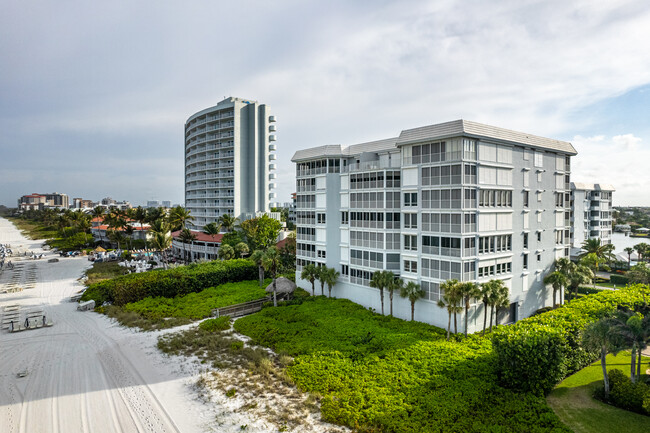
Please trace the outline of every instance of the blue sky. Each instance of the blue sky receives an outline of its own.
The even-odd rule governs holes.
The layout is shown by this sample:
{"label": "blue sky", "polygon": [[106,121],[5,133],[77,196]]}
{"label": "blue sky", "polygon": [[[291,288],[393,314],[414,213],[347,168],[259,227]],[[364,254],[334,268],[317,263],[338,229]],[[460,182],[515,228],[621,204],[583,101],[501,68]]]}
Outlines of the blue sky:
{"label": "blue sky", "polygon": [[0,19],[0,204],[13,205],[22,193],[57,191],[94,200],[107,196],[140,204],[152,199],[183,202],[183,123],[190,115],[230,95],[254,99],[269,105],[278,118],[278,201],[287,201],[294,187],[292,156],[296,149],[334,143],[349,144],[394,136],[404,129],[462,118],[573,142],[579,153],[573,164],[574,181],[612,183],[616,188],[615,205],[650,205],[648,162],[650,158],[650,49],[650,7],[643,1],[421,1],[238,2],[210,1],[166,2],[117,0],[109,3],[35,0],[29,2],[7,0]]}

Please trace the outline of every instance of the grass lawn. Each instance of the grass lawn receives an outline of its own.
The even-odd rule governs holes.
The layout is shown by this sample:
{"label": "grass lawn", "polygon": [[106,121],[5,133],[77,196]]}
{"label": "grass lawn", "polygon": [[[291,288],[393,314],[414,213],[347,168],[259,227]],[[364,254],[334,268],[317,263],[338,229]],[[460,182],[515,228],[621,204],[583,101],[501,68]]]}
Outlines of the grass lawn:
{"label": "grass lawn", "polygon": [[58,237],[58,232],[53,228],[47,228],[42,225],[38,223],[25,220],[21,218],[11,217],[4,217],[6,218],[16,225],[19,230],[27,237],[31,239],[50,239]]}
{"label": "grass lawn", "polygon": [[128,270],[124,267],[119,265],[117,261],[112,261],[108,262],[98,262],[93,264],[93,267],[86,271],[87,279],[85,283],[86,286],[123,275],[127,274]]}
{"label": "grass lawn", "polygon": [[[568,377],[557,386],[547,397],[548,402],[560,419],[576,433],[650,432],[650,417],[627,411],[608,405],[597,400],[592,397],[594,390],[602,385],[602,368],[599,360],[591,365]],[[607,370],[618,368],[629,374],[630,364],[630,353],[620,353],[615,357],[611,354],[607,356]],[[650,367],[650,358],[643,358],[642,371]]]}

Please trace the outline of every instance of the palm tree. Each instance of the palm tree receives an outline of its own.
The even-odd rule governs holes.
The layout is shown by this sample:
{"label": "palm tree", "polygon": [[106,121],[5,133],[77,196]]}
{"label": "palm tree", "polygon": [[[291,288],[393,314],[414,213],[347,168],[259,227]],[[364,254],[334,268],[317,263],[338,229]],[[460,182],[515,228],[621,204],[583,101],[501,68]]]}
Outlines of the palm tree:
{"label": "palm tree", "polygon": [[593,238],[591,239],[586,239],[581,246],[584,251],[578,256],[581,258],[585,256],[592,255],[594,259],[596,271],[598,271],[600,263],[612,260],[614,257],[612,253],[615,247],[611,244],[602,245],[600,238]]}
{"label": "palm tree", "polygon": [[410,280],[404,287],[402,279],[395,279],[389,286],[389,291],[392,284],[395,290],[399,289],[399,293],[401,297],[408,298],[411,304],[411,321],[414,321],[414,310],[416,301],[421,298],[425,295],[425,291],[421,289],[420,285]]}
{"label": "palm tree", "polygon": [[230,260],[234,258],[235,254],[233,247],[227,244],[224,245],[222,244],[219,249],[218,253],[218,257],[222,260]]}
{"label": "palm tree", "polygon": [[393,302],[394,292],[397,291],[399,295],[399,292],[401,288],[399,284],[403,285],[403,281],[399,279],[400,283],[396,283],[397,280],[393,272],[389,271],[384,271],[384,277],[386,281],[386,288],[389,294],[389,305],[390,311],[389,315],[393,317]]}
{"label": "palm tree", "polygon": [[146,222],[152,223],[154,221],[159,220],[165,218],[166,213],[162,208],[158,207],[154,208],[148,208],[146,211]]}
{"label": "palm tree", "polygon": [[562,290],[562,288],[568,285],[568,280],[566,276],[562,273],[558,271],[554,271],[546,276],[543,281],[545,285],[552,285],[553,291],[553,308],[556,308],[557,304],[556,303],[556,296],[557,292]]}
{"label": "palm tree", "polygon": [[447,342],[450,338],[451,321],[452,313],[454,317],[455,333],[457,333],[456,313],[463,311],[460,305],[461,298],[458,289],[459,281],[454,279],[452,280],[448,280],[440,284],[441,297],[437,304],[441,308],[446,308],[448,313]]}
{"label": "palm tree", "polygon": [[380,291],[381,310],[381,314],[384,315],[384,293],[383,291],[394,277],[394,273],[390,272],[390,276],[387,271],[375,271],[369,283],[370,287],[376,288]]}
{"label": "palm tree", "polygon": [[111,241],[116,243],[117,245],[118,250],[122,249],[121,248],[121,243],[125,240],[124,236],[121,231],[114,230],[110,230],[107,235],[108,237]]}
{"label": "palm tree", "polygon": [[163,259],[164,268],[167,269],[167,256],[165,251],[170,248],[172,243],[172,239],[170,235],[168,230],[165,231],[153,232],[153,237],[152,241],[153,247],[159,251]]}
{"label": "palm tree", "polygon": [[[485,283],[482,283],[480,287],[480,293],[481,299],[483,303],[484,309],[484,325],[482,335],[484,335],[487,325],[488,307],[494,308],[493,303],[497,293],[503,289],[499,289],[504,286],[503,280],[492,279]],[[492,328],[492,309],[490,315],[490,325]]]}
{"label": "palm tree", "polygon": [[645,260],[647,252],[648,254],[649,245],[645,243],[644,243],[640,243],[633,246],[634,250],[637,252],[638,256],[638,260],[639,262]]}
{"label": "palm tree", "polygon": [[[506,308],[510,306],[509,292],[507,287],[504,285],[498,289],[493,302],[493,307],[495,310],[495,321],[498,326],[498,315],[501,310]],[[490,330],[492,330],[492,318],[491,320]]]}
{"label": "palm tree", "polygon": [[567,276],[568,282],[567,290],[573,297],[577,296],[578,290],[581,284],[582,285],[591,283],[594,279],[594,274],[592,270],[587,266],[582,264],[576,264],[574,263],[569,272]]}
{"label": "palm tree", "polygon": [[650,335],[650,313],[644,317],[640,312],[630,311],[619,311],[614,317],[612,330],[620,339],[620,348],[631,348],[631,372],[630,377],[633,384],[640,378],[641,371],[642,352],[647,346]]}
{"label": "palm tree", "polygon": [[[183,243],[183,256],[185,262],[189,261],[186,259],[186,255],[185,244],[189,243],[193,246],[193,242],[197,239],[197,236],[188,229],[187,228],[183,228],[180,233],[178,237],[181,242]],[[190,258],[189,262],[191,262],[191,255]]]}
{"label": "palm tree", "polygon": [[132,243],[133,235],[135,231],[133,226],[129,224],[127,224],[124,230],[124,232],[129,251],[130,250],[132,249]]}
{"label": "palm tree", "polygon": [[223,214],[217,220],[225,230],[229,232],[233,231],[235,226],[238,221],[238,219],[229,214]]}
{"label": "palm tree", "polygon": [[207,235],[211,236],[213,245],[215,242],[215,236],[218,235],[221,229],[221,225],[218,224],[214,222],[210,222],[212,223],[206,224],[203,228],[203,233]]}
{"label": "palm tree", "polygon": [[458,289],[464,305],[465,309],[465,337],[468,333],[468,323],[469,309],[471,305],[471,300],[477,298],[482,295],[479,287],[476,283],[470,282],[464,282],[459,284]]}
{"label": "palm tree", "polygon": [[340,274],[336,269],[324,267],[322,271],[322,277],[325,283],[328,287],[328,297],[331,298],[331,292],[332,288],[336,283]]}
{"label": "palm tree", "polygon": [[312,287],[312,296],[315,296],[315,280],[317,279],[318,269],[315,265],[310,263],[311,264],[304,265],[301,274],[301,279],[306,280],[310,282]]}
{"label": "palm tree", "polygon": [[265,270],[270,273],[273,279],[273,295],[274,307],[277,307],[277,297],[276,282],[277,272],[281,264],[281,256],[276,247],[270,247],[265,253],[262,260],[262,264]]}
{"label": "palm tree", "polygon": [[606,365],[606,356],[611,351],[617,351],[615,337],[612,333],[612,323],[610,319],[603,318],[598,321],[588,325],[583,332],[582,341],[584,347],[588,350],[600,350],[601,365],[604,379],[605,399],[608,399],[610,388]]}
{"label": "palm tree", "polygon": [[143,226],[146,221],[147,223],[147,213],[146,209],[141,206],[139,206],[132,210],[132,219],[136,221],[140,224],[140,229],[144,236],[145,245],[145,249],[148,249],[147,237],[144,231]]}
{"label": "palm tree", "polygon": [[[264,279],[264,269],[262,265],[262,259],[264,255],[264,251],[260,250],[255,250],[251,256],[250,255],[250,260],[258,266],[258,273],[260,289],[264,288],[263,287]],[[312,282],[312,286],[313,288],[313,284]]]}
{"label": "palm tree", "polygon": [[187,221],[193,221],[195,218],[191,214],[189,210],[181,206],[176,207],[171,209],[169,215],[169,221],[171,225],[174,230],[184,229]]}
{"label": "palm tree", "polygon": [[244,242],[239,242],[241,243],[236,244],[234,248],[235,251],[237,255],[241,258],[249,253],[249,249],[248,245]]}
{"label": "palm tree", "polygon": [[624,250],[624,252],[626,252],[628,256],[628,270],[631,266],[631,254],[636,251],[631,247],[626,247]]}
{"label": "palm tree", "polygon": [[316,275],[316,279],[319,281],[321,289],[321,296],[324,296],[324,288],[325,282],[323,272],[325,268],[325,266],[318,266],[317,269]]}

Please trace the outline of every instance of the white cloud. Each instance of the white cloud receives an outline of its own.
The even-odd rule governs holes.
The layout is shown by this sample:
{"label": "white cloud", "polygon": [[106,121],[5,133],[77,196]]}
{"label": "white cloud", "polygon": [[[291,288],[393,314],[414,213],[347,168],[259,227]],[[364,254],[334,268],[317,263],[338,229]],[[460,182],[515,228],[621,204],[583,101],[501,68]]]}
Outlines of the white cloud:
{"label": "white cloud", "polygon": [[645,186],[650,184],[650,172],[647,168],[647,164],[650,159],[650,143],[644,143],[642,139],[631,134],[625,134],[608,138],[601,136],[588,137],[576,136],[571,142],[579,153],[573,160],[571,180],[579,182],[612,184],[616,189],[613,197],[615,205],[625,205],[650,206],[650,194],[647,194]]}

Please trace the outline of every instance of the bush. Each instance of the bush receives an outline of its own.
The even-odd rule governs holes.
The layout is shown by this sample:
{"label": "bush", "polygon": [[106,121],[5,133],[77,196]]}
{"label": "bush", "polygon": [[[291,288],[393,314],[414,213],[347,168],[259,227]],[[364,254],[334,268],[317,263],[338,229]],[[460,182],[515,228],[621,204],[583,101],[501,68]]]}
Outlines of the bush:
{"label": "bush", "polygon": [[199,326],[202,330],[209,332],[218,332],[226,330],[231,327],[230,320],[230,316],[223,316],[218,318],[212,319],[208,319],[200,323]]}
{"label": "bush", "polygon": [[610,282],[613,284],[625,286],[629,283],[629,279],[627,276],[612,274],[610,277]]}
{"label": "bush", "polygon": [[201,264],[197,264],[166,270],[156,270],[144,273],[132,274],[91,285],[82,297],[83,301],[93,299],[98,306],[105,302],[109,302],[119,306],[138,301],[148,297],[161,297],[168,298],[200,291],[208,287],[216,286],[228,282],[233,282],[256,279],[258,275],[258,267],[248,260],[238,259],[239,260],[218,261]]}
{"label": "bush", "polygon": [[650,387],[646,384],[640,381],[633,384],[629,376],[619,369],[614,369],[609,371],[610,387],[610,393],[609,397],[610,401],[613,405],[623,409],[632,411],[643,414],[650,415],[650,411],[648,405],[650,402]]}
{"label": "bush", "polygon": [[615,291],[605,291],[578,299],[550,312],[525,319],[511,326],[498,327],[493,334],[492,340],[497,359],[498,368],[502,384],[517,391],[530,392],[540,395],[548,393],[564,377],[582,368],[597,358],[597,354],[586,351],[581,345],[581,332],[587,325],[616,310],[618,306],[626,306],[632,308],[644,302],[643,295],[650,296],[650,289],[646,286],[638,285]]}

